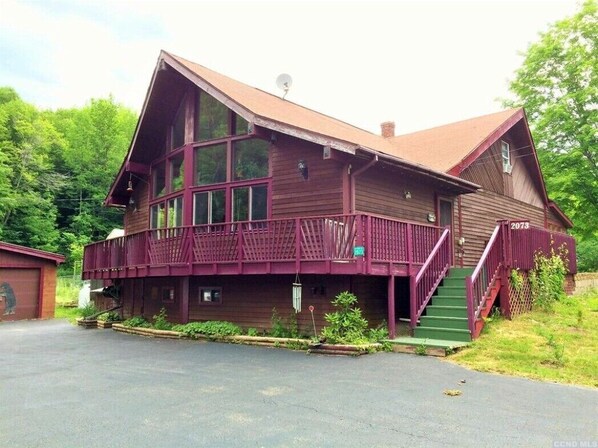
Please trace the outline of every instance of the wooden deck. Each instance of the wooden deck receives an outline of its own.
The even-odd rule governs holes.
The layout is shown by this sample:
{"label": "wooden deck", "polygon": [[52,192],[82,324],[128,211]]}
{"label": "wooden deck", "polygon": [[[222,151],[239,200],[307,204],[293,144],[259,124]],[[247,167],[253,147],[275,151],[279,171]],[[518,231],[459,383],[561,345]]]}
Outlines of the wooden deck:
{"label": "wooden deck", "polygon": [[433,249],[441,233],[438,227],[412,223],[369,214],[353,214],[229,223],[150,230],[85,246],[83,270],[83,279],[102,279],[202,275],[280,274],[310,273],[321,274],[409,275],[417,271]]}

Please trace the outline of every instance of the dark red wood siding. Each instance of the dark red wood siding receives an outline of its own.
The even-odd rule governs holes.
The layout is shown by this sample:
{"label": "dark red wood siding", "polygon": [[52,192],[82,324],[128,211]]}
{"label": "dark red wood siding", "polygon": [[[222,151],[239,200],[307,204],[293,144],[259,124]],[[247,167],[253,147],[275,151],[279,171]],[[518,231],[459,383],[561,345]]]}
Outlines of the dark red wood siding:
{"label": "dark red wood siding", "polygon": [[[293,311],[292,304],[292,287],[295,277],[291,275],[252,276],[208,276],[190,277],[189,282],[189,321],[223,320],[231,321],[246,329],[252,327],[262,331],[271,330],[273,308],[286,324]],[[358,305],[371,326],[376,326],[386,319],[387,300],[386,277],[303,275],[300,280],[302,284],[302,311],[297,314],[297,321],[302,334],[313,335],[313,326],[308,306],[315,306],[314,316],[318,333],[326,323],[324,319],[324,314],[335,311],[331,303],[335,296],[345,290],[353,291],[358,297]],[[162,307],[166,309],[169,321],[178,323],[181,319],[181,308],[184,292],[184,278],[165,277],[140,280],[124,280],[122,290],[123,312],[125,317],[143,314],[148,320],[158,313]],[[220,304],[199,302],[200,288],[213,288],[222,288],[222,300]],[[164,302],[160,296],[161,290],[166,286],[175,287],[175,298],[173,302]]]}
{"label": "dark red wood siding", "polygon": [[[311,216],[343,213],[342,179],[343,165],[333,160],[323,160],[322,154],[323,150],[322,146],[303,141],[292,137],[278,134],[276,143],[272,145],[271,156],[271,163],[273,180],[272,185],[272,218],[288,217]],[[298,170],[298,164],[300,160],[306,161],[308,168],[308,180],[303,179]]]}
{"label": "dark red wood siding", "polygon": [[[422,223],[428,223],[427,218],[428,213],[436,213],[436,190],[423,179],[419,179],[407,173],[402,173],[392,170],[373,167],[356,177],[355,189],[355,202],[356,212],[372,213]],[[412,196],[407,200],[405,196],[406,191]]]}
{"label": "dark red wood siding", "polygon": [[149,225],[149,208],[148,204],[149,196],[149,186],[147,183],[139,181],[135,188],[132,197],[135,202],[135,207],[127,207],[124,217],[124,226],[125,234],[127,235],[142,231],[147,230]]}
{"label": "dark red wood siding", "polygon": [[544,210],[520,201],[488,191],[483,191],[479,193],[461,196],[461,231],[456,236],[465,238],[463,260],[465,266],[475,266],[482,254],[486,244],[490,238],[498,220],[505,219],[520,220],[518,219],[529,220],[532,225],[544,227]]}

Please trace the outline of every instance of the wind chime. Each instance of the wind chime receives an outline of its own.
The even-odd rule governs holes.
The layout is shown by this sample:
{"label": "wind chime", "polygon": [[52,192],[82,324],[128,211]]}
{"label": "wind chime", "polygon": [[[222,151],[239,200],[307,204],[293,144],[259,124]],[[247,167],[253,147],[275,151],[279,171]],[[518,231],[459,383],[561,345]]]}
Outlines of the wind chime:
{"label": "wind chime", "polygon": [[297,272],[295,281],[292,285],[292,293],[293,307],[297,313],[302,311],[301,310],[302,287],[302,285],[300,282],[299,275]]}

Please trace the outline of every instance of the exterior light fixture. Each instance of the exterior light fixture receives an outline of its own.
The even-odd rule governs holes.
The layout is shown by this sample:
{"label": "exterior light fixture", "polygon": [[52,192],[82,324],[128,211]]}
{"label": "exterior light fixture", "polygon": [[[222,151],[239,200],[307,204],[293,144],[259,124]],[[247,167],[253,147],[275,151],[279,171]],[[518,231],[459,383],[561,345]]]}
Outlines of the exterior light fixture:
{"label": "exterior light fixture", "polygon": [[305,181],[306,180],[308,179],[308,169],[307,162],[304,160],[299,160],[298,163],[297,167],[299,172]]}
{"label": "exterior light fixture", "polygon": [[404,198],[408,200],[412,198],[411,192],[406,190],[403,195],[404,195]]}
{"label": "exterior light fixture", "polygon": [[131,193],[134,191],[132,181],[132,175],[131,172],[129,178],[126,191],[130,194]]}
{"label": "exterior light fixture", "polygon": [[435,213],[428,213],[427,216],[427,221],[431,223],[435,223],[436,221],[436,217]]}

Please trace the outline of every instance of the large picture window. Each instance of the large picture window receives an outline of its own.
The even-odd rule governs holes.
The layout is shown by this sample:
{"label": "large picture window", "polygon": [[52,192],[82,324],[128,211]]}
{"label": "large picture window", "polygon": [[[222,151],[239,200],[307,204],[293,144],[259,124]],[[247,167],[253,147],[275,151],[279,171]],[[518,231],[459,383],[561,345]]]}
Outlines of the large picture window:
{"label": "large picture window", "polygon": [[[252,132],[252,125],[213,97],[199,89],[193,109],[193,99],[188,96],[181,101],[179,108],[170,126],[170,151],[152,165],[150,189],[150,228],[169,228],[187,225],[208,225],[236,221],[264,220],[268,218],[269,188],[269,160],[270,144],[267,140],[246,136]],[[196,142],[193,148],[184,145],[190,136],[185,134],[190,113],[195,113],[194,138]],[[186,194],[190,194],[189,203],[182,199]],[[183,192],[185,185],[191,186],[190,192]],[[192,156],[192,160],[185,159]]]}
{"label": "large picture window", "polygon": [[170,159],[170,191],[172,192],[177,191],[183,188],[184,184],[184,156],[182,152]]}
{"label": "large picture window", "polygon": [[194,194],[194,220],[193,224],[197,225],[219,223],[225,222],[225,190],[216,190],[210,191],[199,192]]}
{"label": "large picture window", "polygon": [[152,197],[155,198],[159,197],[165,194],[166,181],[165,172],[165,166],[163,162],[153,167],[152,178]]}
{"label": "large picture window", "polygon": [[267,218],[267,185],[254,185],[256,186],[241,187],[233,189],[233,221],[242,221],[263,220]]}
{"label": "large picture window", "polygon": [[229,109],[213,97],[203,91],[200,90],[199,99],[199,116],[196,122],[196,141],[202,141],[225,137],[230,135],[229,126]]}
{"label": "large picture window", "polygon": [[227,144],[220,144],[218,145],[206,146],[195,149],[195,185],[206,185],[224,182],[227,180],[226,172],[227,166]]}
{"label": "large picture window", "polygon": [[249,139],[234,142],[233,158],[234,158],[233,168],[234,174],[234,180],[245,180],[266,177],[268,176],[268,160],[269,146],[266,141],[258,139]]}

